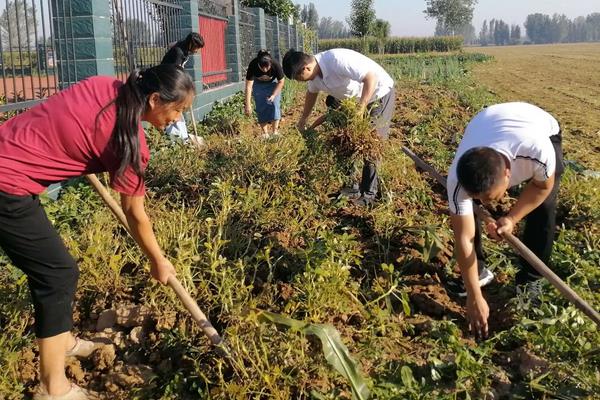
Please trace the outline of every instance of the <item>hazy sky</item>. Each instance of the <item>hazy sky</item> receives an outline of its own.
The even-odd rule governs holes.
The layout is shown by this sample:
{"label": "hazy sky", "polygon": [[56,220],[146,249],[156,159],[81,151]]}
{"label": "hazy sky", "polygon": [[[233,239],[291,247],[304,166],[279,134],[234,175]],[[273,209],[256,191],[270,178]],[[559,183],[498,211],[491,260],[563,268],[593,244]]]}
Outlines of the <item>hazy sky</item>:
{"label": "hazy sky", "polygon": [[[600,0],[479,0],[475,8],[473,23],[478,33],[484,20],[493,18],[502,19],[509,24],[523,24],[528,14],[538,12],[548,14],[559,13],[567,15],[571,19],[581,15],[585,15],[595,12],[600,12]],[[396,36],[425,36],[434,34],[435,21],[427,20],[423,12],[425,8],[425,0],[375,0],[375,8],[377,17],[390,21],[392,34]],[[302,4],[314,3],[320,17],[330,17],[343,21],[350,13],[350,0],[294,0],[295,3]]]}

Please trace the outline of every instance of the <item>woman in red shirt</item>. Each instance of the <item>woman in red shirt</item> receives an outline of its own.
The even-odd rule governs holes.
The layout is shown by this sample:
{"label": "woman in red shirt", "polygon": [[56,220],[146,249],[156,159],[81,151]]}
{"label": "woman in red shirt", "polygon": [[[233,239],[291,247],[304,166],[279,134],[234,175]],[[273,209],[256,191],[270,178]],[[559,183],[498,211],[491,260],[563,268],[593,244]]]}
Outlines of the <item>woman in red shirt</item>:
{"label": "woman in red shirt", "polygon": [[170,261],[166,259],[154,235],[151,223],[144,209],[144,171],[150,156],[141,122],[145,120],[161,130],[179,119],[183,110],[189,107],[195,94],[193,81],[180,67],[173,65],[161,65],[141,71],[134,71],[124,83],[112,77],[92,77],[76,84],[0,126],[0,246],[14,264],[26,274],[35,310],[35,331],[40,352],[40,387],[34,399],[88,399],[86,391],[70,383],[65,376],[65,356],[77,354],[82,342],[72,336],[72,308],[79,272],[77,265],[44,212],[38,196],[50,184],[86,174],[109,172],[112,189],[120,193],[121,203],[133,235],[150,261],[152,277],[164,284],[175,271]]}

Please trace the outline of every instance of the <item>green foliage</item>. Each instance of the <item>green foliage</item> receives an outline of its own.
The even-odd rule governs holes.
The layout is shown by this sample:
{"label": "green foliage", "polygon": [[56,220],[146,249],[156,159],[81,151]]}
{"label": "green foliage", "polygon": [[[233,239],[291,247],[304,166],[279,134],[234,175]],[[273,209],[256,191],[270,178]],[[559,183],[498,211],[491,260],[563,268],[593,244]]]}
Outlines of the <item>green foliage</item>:
{"label": "green foliage", "polygon": [[226,135],[231,135],[238,134],[240,130],[242,121],[245,119],[244,110],[244,93],[239,93],[223,101],[215,102],[211,111],[203,118],[203,127],[210,133],[218,133]]}
{"label": "green foliage", "polygon": [[351,13],[347,20],[351,33],[356,36],[363,38],[372,33],[374,22],[375,24],[375,12],[373,6],[374,0],[351,0]]}
{"label": "green foliage", "polygon": [[438,26],[443,26],[445,31],[449,32],[453,36],[463,27],[471,23],[473,15],[474,6],[477,2],[477,0],[426,0],[427,7],[424,12],[428,18],[435,18],[438,22]]}
{"label": "green foliage", "polygon": [[267,14],[277,16],[281,19],[286,20],[290,17],[299,18],[298,11],[294,4],[291,0],[241,0],[240,4],[247,7],[259,7],[264,9]]}
{"label": "green foliage", "polygon": [[[417,171],[401,149],[405,144],[442,172],[448,167],[461,132],[474,113],[497,99],[470,79],[470,64],[488,60],[478,55],[451,54],[375,57],[396,79],[398,102],[391,136],[382,150],[380,199],[370,210],[357,209],[334,197],[348,178],[346,167],[325,136],[336,128],[302,133],[283,123],[284,134],[274,140],[259,140],[248,127],[254,122],[242,119],[234,137],[222,133],[231,114],[243,109],[239,98],[217,108],[206,124],[198,124],[207,144],[200,150],[170,141],[157,131],[148,131],[152,154],[147,173],[147,209],[160,245],[177,270],[180,279],[225,338],[235,357],[227,361],[217,356],[171,290],[150,280],[147,260],[90,188],[81,183],[68,188],[57,202],[44,202],[47,213],[82,269],[76,302],[77,329],[87,334],[95,314],[125,299],[150,307],[157,316],[175,315],[173,327],[149,326],[149,341],[119,350],[117,364],[134,362],[150,366],[156,375],[150,385],[128,387],[112,397],[143,399],[209,398],[216,399],[294,399],[298,398],[351,399],[354,386],[331,366],[333,356],[354,366],[345,370],[361,371],[374,399],[480,399],[503,395],[518,398],[584,398],[598,392],[598,329],[550,287],[545,288],[541,306],[534,308],[519,296],[505,309],[515,321],[495,319],[500,310],[492,309],[493,337],[477,344],[468,336],[462,301],[447,297],[439,278],[452,271],[450,231],[445,210],[445,192]],[[561,185],[558,234],[552,261],[560,275],[594,307],[599,308],[600,254],[600,192],[597,179],[569,166]],[[33,348],[31,308],[26,279],[0,254],[0,296],[11,301],[0,301],[0,398],[22,398],[35,380],[22,378],[24,352]],[[490,265],[504,278],[486,291],[491,298],[511,290],[516,261],[508,248],[486,241]],[[255,309],[302,320],[303,327],[328,326],[315,336],[263,323]],[[301,103],[302,84],[287,81],[283,98],[284,108],[296,115]],[[538,356],[545,364],[544,372],[522,367],[522,352]],[[416,300],[419,293],[444,309],[440,313],[431,312]],[[89,363],[81,363],[88,379],[98,374]],[[356,127],[351,113],[340,116],[346,126]],[[322,349],[334,350],[337,341],[346,350],[324,354]]]}
{"label": "green foliage", "polygon": [[[443,52],[456,51],[461,49],[463,41],[461,37],[442,37],[412,38],[390,37],[383,40],[383,53],[388,54],[414,53],[435,52]],[[380,40],[374,37],[370,37],[365,39],[359,39],[355,38],[347,39],[325,39],[319,40],[319,49],[322,51],[334,48],[348,48],[357,51],[364,52],[366,42],[366,48],[368,53],[378,53],[380,49]]]}
{"label": "green foliage", "polygon": [[489,61],[493,57],[478,53],[455,53],[457,54],[445,55],[425,54],[421,55],[400,57],[396,56],[382,56],[373,58],[390,73],[395,80],[404,79],[414,79],[430,83],[445,83],[451,81],[468,77],[470,64]]}
{"label": "green foliage", "polygon": [[259,319],[263,319],[268,322],[286,326],[296,331],[309,335],[314,335],[318,337],[321,343],[325,357],[331,366],[348,380],[352,389],[353,397],[358,400],[366,400],[371,396],[365,379],[355,361],[342,341],[339,333],[333,326],[321,324],[309,324],[280,315],[273,313],[263,311],[259,313]]}

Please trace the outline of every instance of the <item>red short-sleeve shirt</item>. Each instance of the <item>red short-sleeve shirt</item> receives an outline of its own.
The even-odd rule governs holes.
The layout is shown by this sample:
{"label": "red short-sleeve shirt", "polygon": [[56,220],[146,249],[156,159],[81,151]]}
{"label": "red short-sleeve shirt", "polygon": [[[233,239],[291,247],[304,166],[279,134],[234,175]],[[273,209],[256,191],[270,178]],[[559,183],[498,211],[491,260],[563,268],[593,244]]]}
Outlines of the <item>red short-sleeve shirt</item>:
{"label": "red short-sleeve shirt", "polygon": [[[0,191],[15,195],[39,194],[50,184],[91,173],[110,172],[112,189],[127,195],[143,195],[145,191],[143,179],[137,176],[133,169],[129,166],[121,177],[115,177],[120,161],[109,147],[109,142],[116,122],[116,108],[113,103],[100,114],[101,110],[115,99],[123,82],[114,78],[98,76],[84,80],[52,96],[42,103],[0,125]],[[144,169],[149,159],[149,151],[141,122],[138,131],[142,164]]]}

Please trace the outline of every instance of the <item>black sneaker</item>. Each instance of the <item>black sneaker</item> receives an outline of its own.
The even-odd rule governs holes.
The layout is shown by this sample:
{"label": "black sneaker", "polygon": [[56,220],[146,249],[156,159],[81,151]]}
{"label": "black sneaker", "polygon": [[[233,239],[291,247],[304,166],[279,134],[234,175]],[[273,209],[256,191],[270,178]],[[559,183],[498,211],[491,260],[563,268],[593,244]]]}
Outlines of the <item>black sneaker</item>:
{"label": "black sneaker", "polygon": [[372,206],[375,202],[375,197],[373,196],[368,196],[363,194],[359,197],[355,199],[352,199],[351,202],[355,205],[359,207],[367,207]]}
{"label": "black sneaker", "polygon": [[[447,290],[451,293],[460,297],[466,297],[467,293],[462,278],[458,278],[447,282]],[[495,274],[484,266],[480,273],[479,278],[479,286],[483,287],[487,285],[493,281]]]}
{"label": "black sneaker", "polygon": [[346,187],[342,189],[338,197],[339,199],[344,198],[346,198],[350,200],[355,200],[361,197],[361,193],[358,187],[358,184],[356,184],[351,187]]}

